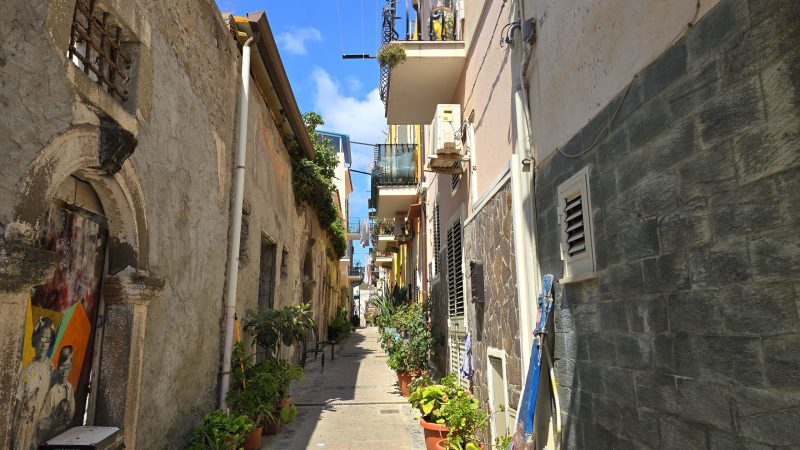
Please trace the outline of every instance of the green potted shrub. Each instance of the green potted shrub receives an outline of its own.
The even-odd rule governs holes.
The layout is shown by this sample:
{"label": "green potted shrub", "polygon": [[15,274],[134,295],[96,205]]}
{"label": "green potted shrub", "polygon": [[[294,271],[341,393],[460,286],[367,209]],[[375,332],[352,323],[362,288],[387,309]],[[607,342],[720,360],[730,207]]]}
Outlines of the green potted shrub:
{"label": "green potted shrub", "polygon": [[406,60],[406,53],[402,44],[396,43],[389,43],[382,46],[378,52],[377,57],[380,66],[383,67],[393,68]]}
{"label": "green potted shrub", "polygon": [[411,387],[412,392],[409,398],[409,402],[420,414],[420,424],[423,429],[427,449],[432,450],[447,437],[450,429],[446,426],[442,410],[443,406],[449,401],[463,395],[469,395],[467,391],[460,385],[457,378],[453,373],[442,378],[437,385],[429,376],[423,375],[412,382]]}
{"label": "green potted shrub", "polygon": [[233,382],[226,399],[229,407],[238,414],[245,415],[257,425],[246,439],[245,444],[246,449],[258,449],[261,445],[261,436],[264,428],[263,423],[275,418],[276,405],[279,397],[279,382],[274,375],[265,369],[263,363],[256,364],[251,357],[245,355],[242,343],[235,344],[233,355],[232,376]]}
{"label": "green potted shrub", "polygon": [[486,412],[479,408],[478,400],[464,390],[459,392],[442,405],[441,410],[444,425],[448,427],[449,431],[444,448],[452,450],[478,450],[484,447],[477,435],[477,431],[485,429],[488,421]]}
{"label": "green potted shrub", "polygon": [[310,304],[306,303],[287,306],[281,309],[264,309],[256,312],[248,311],[244,329],[253,335],[253,342],[266,352],[268,356],[276,357],[279,353],[281,346],[290,347],[304,339],[308,331],[316,327],[316,323],[313,317]]}
{"label": "green potted shrub", "polygon": [[405,397],[409,397],[408,385],[413,379],[427,370],[429,354],[433,345],[433,339],[431,331],[427,326],[427,321],[421,305],[416,303],[400,306],[392,317],[392,323],[396,328],[396,334],[387,337],[387,343],[386,348],[389,354],[387,362],[390,368],[398,374],[398,382],[401,392]]}
{"label": "green potted shrub", "polygon": [[244,415],[229,414],[223,410],[219,409],[205,416],[203,423],[194,430],[191,435],[186,450],[229,450],[233,448],[238,449],[245,440],[246,436],[251,433],[255,426],[248,416]]}
{"label": "green potted shrub", "polygon": [[338,308],[336,316],[333,321],[329,324],[328,331],[328,338],[334,340],[338,343],[353,331],[353,325],[346,319],[347,311],[345,307]]}

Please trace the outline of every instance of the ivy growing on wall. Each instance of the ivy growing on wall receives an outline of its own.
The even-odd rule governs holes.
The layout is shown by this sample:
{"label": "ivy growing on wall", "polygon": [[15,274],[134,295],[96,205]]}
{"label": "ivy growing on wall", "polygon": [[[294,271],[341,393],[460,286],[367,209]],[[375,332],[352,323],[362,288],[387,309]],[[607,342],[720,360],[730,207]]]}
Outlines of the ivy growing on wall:
{"label": "ivy growing on wall", "polygon": [[347,243],[345,230],[339,212],[338,206],[333,199],[335,188],[333,181],[338,160],[337,155],[333,152],[329,140],[320,138],[316,132],[316,128],[324,123],[321,117],[312,111],[303,115],[306,128],[315,151],[314,159],[306,158],[298,146],[293,146],[291,153],[293,188],[296,202],[308,204],[316,213],[322,227],[330,236],[335,251],[339,259],[345,255]]}

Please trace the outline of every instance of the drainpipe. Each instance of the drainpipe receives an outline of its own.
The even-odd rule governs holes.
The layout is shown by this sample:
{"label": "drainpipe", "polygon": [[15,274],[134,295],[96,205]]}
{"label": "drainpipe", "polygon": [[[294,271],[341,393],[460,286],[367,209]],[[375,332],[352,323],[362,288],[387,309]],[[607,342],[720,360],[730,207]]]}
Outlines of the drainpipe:
{"label": "drainpipe", "polygon": [[[533,343],[533,332],[536,315],[534,306],[540,277],[535,245],[535,228],[533,180],[534,163],[531,150],[530,127],[527,94],[525,87],[525,75],[528,56],[522,34],[521,28],[518,24],[511,32],[514,39],[512,51],[512,111],[516,132],[514,138],[514,152],[511,159],[512,206],[516,262],[521,348],[521,377],[525,379],[529,365],[530,353]],[[516,5],[520,24],[524,17],[521,0],[517,0]]]}
{"label": "drainpipe", "polygon": [[226,399],[230,384],[234,323],[236,308],[241,230],[246,157],[246,146],[248,118],[251,46],[254,41],[254,36],[250,36],[243,45],[242,54],[243,58],[241,71],[242,77],[242,84],[240,93],[237,146],[237,159],[234,177],[234,199],[232,229],[229,245],[226,302],[225,325],[225,334],[221,374],[219,406],[223,409],[227,408]]}

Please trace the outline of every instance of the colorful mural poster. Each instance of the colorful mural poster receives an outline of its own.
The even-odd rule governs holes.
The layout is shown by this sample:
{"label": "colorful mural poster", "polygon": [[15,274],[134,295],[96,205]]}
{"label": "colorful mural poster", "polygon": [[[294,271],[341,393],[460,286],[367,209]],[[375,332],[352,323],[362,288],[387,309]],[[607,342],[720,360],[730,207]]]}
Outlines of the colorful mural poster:
{"label": "colorful mural poster", "polygon": [[12,449],[17,450],[35,450],[39,444],[80,422],[86,395],[86,384],[91,366],[91,354],[103,268],[107,232],[97,215],[54,204],[50,209],[48,226],[40,241],[40,247],[61,255],[53,275],[47,282],[32,289],[26,317],[23,356],[15,399]]}

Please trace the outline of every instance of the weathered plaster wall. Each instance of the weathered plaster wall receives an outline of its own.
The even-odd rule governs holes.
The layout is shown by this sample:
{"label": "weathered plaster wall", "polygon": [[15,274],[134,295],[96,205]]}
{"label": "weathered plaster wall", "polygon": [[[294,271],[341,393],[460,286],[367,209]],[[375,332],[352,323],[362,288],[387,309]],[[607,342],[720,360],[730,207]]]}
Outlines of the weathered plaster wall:
{"label": "weathered plaster wall", "polygon": [[[138,146],[131,160],[132,175],[144,198],[132,200],[146,211],[140,222],[146,224],[150,239],[140,251],[150,274],[166,282],[162,292],[150,305],[146,318],[137,448],[162,448],[180,443],[201,414],[213,408],[219,360],[219,326],[224,279],[227,229],[229,210],[227,197],[234,126],[238,54],[212,2],[133,2],[111,1],[103,4],[140,37],[142,55],[137,62],[137,85],[148,90],[136,93],[136,107],[127,116],[64,58],[63,28],[70,29],[72,2],[5,2],[0,10],[9,20],[0,24],[1,47],[0,54],[0,101],[4,110],[0,124],[0,159],[0,232],[5,240],[29,237],[38,224],[11,221],[32,204],[30,195],[22,202],[19,191],[32,182],[56,186],[62,174],[44,171],[42,180],[24,180],[42,148],[59,136],[96,121],[85,102],[95,103],[91,108],[109,107],[138,137]],[[4,334],[21,328],[25,308],[17,308],[1,319]],[[2,371],[18,371],[18,358],[3,358]],[[4,394],[15,387],[2,385]],[[108,348],[110,354],[122,349]],[[126,380],[119,379],[121,391]],[[47,197],[35,200],[46,204]]]}
{"label": "weathered plaster wall", "polygon": [[[597,147],[579,158],[554,157],[537,172],[538,242],[543,273],[562,274],[556,209],[556,186],[588,165],[597,261],[597,278],[565,286],[556,308],[556,365],[565,422],[565,448],[791,448],[800,441],[797,424],[800,413],[800,355],[800,322],[798,304],[800,266],[798,184],[800,177],[800,5],[795,1],[721,0],[688,34],[637,75],[608,135],[602,134]],[[575,154],[607,124],[617,105],[613,102],[566,144],[565,152]]]}
{"label": "weathered plaster wall", "polygon": [[[511,54],[509,46],[500,47],[499,42],[501,29],[509,20],[509,11],[508,4],[504,2],[490,2],[481,22],[477,26],[466,62],[463,75],[456,92],[456,102],[463,104],[462,121],[467,119],[474,112],[473,124],[475,135],[475,181],[477,185],[477,198],[471,199],[472,204],[490,189],[504,171],[512,152],[511,115]],[[468,11],[468,21],[477,20],[481,15],[482,6]]]}
{"label": "weathered plaster wall", "polygon": [[481,210],[464,228],[464,261],[478,260],[484,263],[484,304],[473,303],[468,295],[465,303],[468,319],[468,330],[472,336],[475,371],[473,378],[474,392],[482,407],[487,407],[489,399],[487,347],[502,351],[506,357],[508,400],[507,407],[516,408],[521,390],[521,360],[519,335],[510,331],[519,329],[512,219],[510,182],[506,182],[503,188],[496,193]]}
{"label": "weathered plaster wall", "polygon": [[[528,68],[529,99],[536,160],[543,160],[582,128],[622,89],[631,81],[632,77],[662,53],[683,31],[695,15],[697,0],[524,0],[526,18],[535,17],[538,37]],[[698,17],[702,17],[719,0],[702,0]]]}

